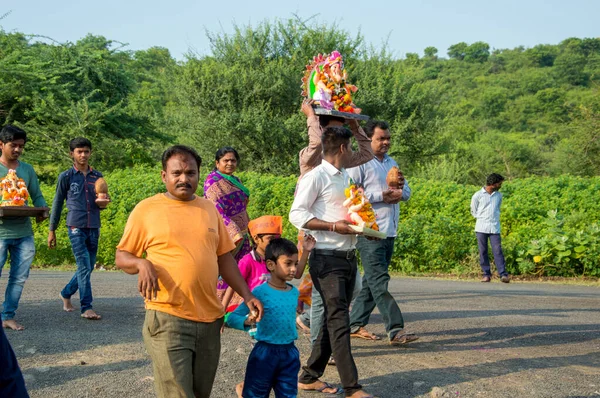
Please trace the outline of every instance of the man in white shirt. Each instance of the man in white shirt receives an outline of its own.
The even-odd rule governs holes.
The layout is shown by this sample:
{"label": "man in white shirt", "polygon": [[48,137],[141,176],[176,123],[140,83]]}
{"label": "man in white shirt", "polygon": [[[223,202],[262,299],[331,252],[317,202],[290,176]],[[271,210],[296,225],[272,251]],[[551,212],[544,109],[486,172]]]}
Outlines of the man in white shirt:
{"label": "man in white shirt", "polygon": [[345,168],[352,156],[351,141],[352,133],[348,129],[341,127],[327,127],[322,135],[323,159],[321,164],[308,173],[300,180],[297,191],[290,213],[290,222],[298,228],[307,230],[316,238],[316,244],[309,261],[311,276],[315,287],[322,296],[326,309],[326,319],[313,346],[311,354],[300,376],[298,385],[300,389],[317,391],[329,394],[339,394],[340,390],[318,379],[323,375],[332,351],[346,396],[354,398],[368,398],[372,396],[362,390],[362,386],[358,382],[358,372],[351,352],[349,318],[349,306],[357,272],[356,243],[356,233],[345,218],[347,211],[343,204],[345,198],[344,189],[349,186],[349,178]]}
{"label": "man in white shirt", "polygon": [[500,208],[502,201],[502,195],[499,191],[505,178],[498,174],[494,173],[488,176],[486,182],[486,186],[474,194],[471,201],[471,214],[477,219],[475,229],[477,238],[480,257],[480,263],[483,273],[482,282],[491,282],[491,271],[490,262],[488,256],[488,238],[491,244],[494,257],[494,262],[502,282],[509,283],[510,280],[505,268],[505,261],[501,245],[500,228]]}

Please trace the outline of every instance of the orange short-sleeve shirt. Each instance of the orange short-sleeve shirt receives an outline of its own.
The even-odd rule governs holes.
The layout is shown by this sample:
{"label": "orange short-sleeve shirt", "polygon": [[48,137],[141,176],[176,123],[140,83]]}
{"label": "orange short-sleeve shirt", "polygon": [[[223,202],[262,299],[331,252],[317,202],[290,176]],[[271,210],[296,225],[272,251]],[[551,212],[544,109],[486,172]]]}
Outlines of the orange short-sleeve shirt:
{"label": "orange short-sleeve shirt", "polygon": [[191,201],[186,202],[170,199],[163,194],[159,194],[142,201],[135,207],[128,219],[123,236],[117,248],[141,258],[145,253],[146,259],[153,263],[158,275],[159,291],[155,300],[146,300],[146,308],[164,312],[182,318],[200,322],[213,322],[224,315],[224,309],[217,297],[216,288],[219,274],[218,265],[218,257],[234,249],[235,245],[226,230],[223,221],[213,203],[203,198],[198,197]]}

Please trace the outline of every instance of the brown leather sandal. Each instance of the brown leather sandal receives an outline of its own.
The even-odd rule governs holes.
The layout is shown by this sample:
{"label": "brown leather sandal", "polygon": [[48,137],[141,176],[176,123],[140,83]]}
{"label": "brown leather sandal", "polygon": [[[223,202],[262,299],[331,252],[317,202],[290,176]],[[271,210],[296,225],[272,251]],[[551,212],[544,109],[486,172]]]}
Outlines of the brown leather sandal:
{"label": "brown leather sandal", "polygon": [[351,337],[374,341],[379,340],[382,338],[368,331],[363,327],[360,327],[355,333],[351,333]]}
{"label": "brown leather sandal", "polygon": [[390,342],[391,345],[401,345],[409,343],[415,341],[419,339],[420,338],[413,333],[398,333]]}

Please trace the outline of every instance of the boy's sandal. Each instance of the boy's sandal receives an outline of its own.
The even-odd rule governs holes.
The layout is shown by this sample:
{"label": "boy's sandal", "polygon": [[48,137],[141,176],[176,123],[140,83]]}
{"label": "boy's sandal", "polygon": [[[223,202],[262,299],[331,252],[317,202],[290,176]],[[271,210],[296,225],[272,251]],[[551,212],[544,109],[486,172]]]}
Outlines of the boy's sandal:
{"label": "boy's sandal", "polygon": [[351,337],[374,341],[376,340],[380,340],[382,339],[378,336],[368,331],[363,327],[360,327],[355,333],[351,333]]}
{"label": "boy's sandal", "polygon": [[409,343],[415,341],[419,339],[420,338],[413,333],[404,333],[402,334],[398,333],[390,342],[391,345],[401,345]]}

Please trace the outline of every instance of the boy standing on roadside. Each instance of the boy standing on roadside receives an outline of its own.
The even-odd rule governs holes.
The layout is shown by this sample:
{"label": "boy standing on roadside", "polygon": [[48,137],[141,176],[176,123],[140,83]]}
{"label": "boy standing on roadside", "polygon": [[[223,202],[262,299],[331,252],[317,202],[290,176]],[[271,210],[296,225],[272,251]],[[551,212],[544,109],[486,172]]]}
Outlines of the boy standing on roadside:
{"label": "boy standing on roadside", "polygon": [[98,247],[100,223],[100,209],[96,203],[95,183],[103,175],[89,165],[89,158],[92,152],[92,144],[87,138],[76,138],[70,141],[70,154],[73,159],[73,166],[59,175],[55,196],[53,202],[49,228],[48,245],[50,249],[56,248],[56,236],[55,231],[60,220],[63,205],[66,200],[68,210],[66,223],[69,237],[77,266],[77,271],[70,281],[61,292],[60,296],[63,302],[63,310],[71,313],[74,309],[71,303],[71,296],[79,290],[81,313],[81,317],[92,320],[98,320],[102,318],[92,308],[93,298],[90,278],[95,265]]}
{"label": "boy standing on roadside", "polygon": [[[0,274],[10,252],[10,261],[11,265],[2,312],[2,327],[20,331],[25,328],[14,320],[15,315],[25,282],[29,275],[30,267],[33,261],[35,253],[34,236],[30,217],[5,217],[0,219]],[[7,175],[9,170],[15,170],[18,177],[25,181],[33,207],[47,207],[41,192],[38,179],[32,166],[19,160],[27,140],[26,132],[19,128],[11,125],[6,125],[0,131],[0,176]],[[44,217],[38,216],[37,221],[42,221]]]}

